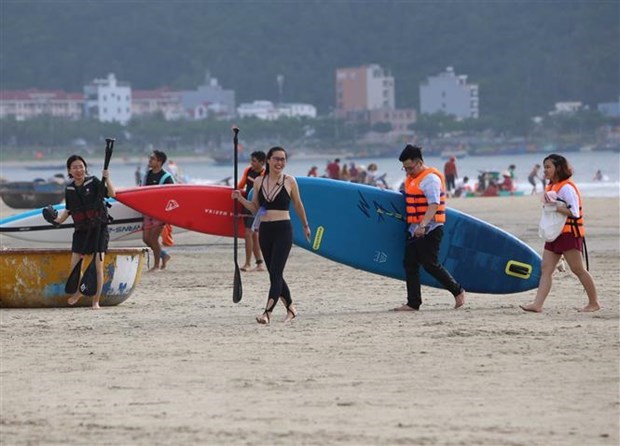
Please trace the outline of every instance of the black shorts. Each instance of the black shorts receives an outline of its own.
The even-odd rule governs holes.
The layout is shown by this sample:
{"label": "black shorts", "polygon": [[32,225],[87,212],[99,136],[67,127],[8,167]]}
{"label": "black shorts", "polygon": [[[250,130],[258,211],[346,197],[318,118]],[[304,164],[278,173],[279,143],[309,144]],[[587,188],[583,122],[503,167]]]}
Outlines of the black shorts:
{"label": "black shorts", "polygon": [[73,235],[72,246],[72,252],[80,254],[91,254],[97,252],[107,252],[109,239],[109,233],[107,225],[99,228],[94,228],[89,231],[87,230],[79,231],[75,231]]}
{"label": "black shorts", "polygon": [[254,216],[250,211],[245,208],[244,207],[241,213],[244,223],[245,228],[250,229],[252,228],[252,225],[254,220]]}

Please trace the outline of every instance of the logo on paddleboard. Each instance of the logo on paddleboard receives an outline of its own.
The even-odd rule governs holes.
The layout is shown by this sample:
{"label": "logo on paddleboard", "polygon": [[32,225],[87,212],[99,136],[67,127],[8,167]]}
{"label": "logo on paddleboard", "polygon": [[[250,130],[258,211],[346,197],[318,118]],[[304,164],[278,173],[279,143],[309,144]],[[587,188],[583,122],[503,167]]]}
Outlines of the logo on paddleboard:
{"label": "logo on paddleboard", "polygon": [[169,200],[165,208],[166,213],[167,212],[171,211],[180,207],[180,206],[176,200],[172,199],[170,200]]}
{"label": "logo on paddleboard", "polygon": [[379,263],[385,263],[387,260],[388,255],[384,252],[378,251],[376,251],[374,257],[373,256],[373,261]]}

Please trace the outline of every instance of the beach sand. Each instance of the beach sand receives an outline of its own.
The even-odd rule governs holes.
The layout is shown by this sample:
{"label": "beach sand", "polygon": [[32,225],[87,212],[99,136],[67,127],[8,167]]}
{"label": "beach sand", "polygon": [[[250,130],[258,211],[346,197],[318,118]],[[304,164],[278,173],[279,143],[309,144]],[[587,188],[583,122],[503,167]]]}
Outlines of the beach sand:
{"label": "beach sand", "polygon": [[[524,313],[517,305],[532,301],[535,291],[510,295],[469,295],[465,308],[453,311],[453,297],[446,291],[424,287],[422,312],[401,314],[388,311],[405,302],[404,283],[344,267],[294,247],[285,273],[300,315],[290,324],[281,324],[285,309],[279,304],[270,326],[259,326],[254,319],[264,306],[269,281],[267,273],[243,273],[243,302],[232,304],[232,240],[185,232],[176,235],[168,270],[145,275],[135,293],[123,304],[94,312],[88,308],[1,310],[1,398],[0,443],[8,445],[43,444],[115,444],[398,445],[617,445],[619,441],[619,297],[620,293],[619,208],[618,198],[587,198],[584,203],[591,271],[604,309],[591,315],[576,312],[587,300],[575,275],[558,272],[543,314]],[[536,197],[451,199],[449,205],[508,230],[541,252],[543,244],[536,234],[540,208]],[[28,243],[1,236],[2,247],[29,247]],[[2,216],[16,211],[2,208]]]}

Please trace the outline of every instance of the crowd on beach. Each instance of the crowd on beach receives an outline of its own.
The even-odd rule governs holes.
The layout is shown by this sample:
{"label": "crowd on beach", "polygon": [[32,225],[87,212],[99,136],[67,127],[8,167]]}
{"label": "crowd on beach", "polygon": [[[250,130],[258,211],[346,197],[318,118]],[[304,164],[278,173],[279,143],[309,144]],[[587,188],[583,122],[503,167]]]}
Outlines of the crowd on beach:
{"label": "crowd on beach", "polygon": [[352,161],[348,163],[341,163],[340,158],[336,158],[332,161],[327,163],[323,173],[319,175],[318,166],[312,166],[306,175],[309,177],[321,177],[336,180],[347,181],[355,183],[375,186],[386,189],[390,188],[386,180],[386,173],[378,175],[378,165],[375,163],[370,163],[367,167],[359,165]]}

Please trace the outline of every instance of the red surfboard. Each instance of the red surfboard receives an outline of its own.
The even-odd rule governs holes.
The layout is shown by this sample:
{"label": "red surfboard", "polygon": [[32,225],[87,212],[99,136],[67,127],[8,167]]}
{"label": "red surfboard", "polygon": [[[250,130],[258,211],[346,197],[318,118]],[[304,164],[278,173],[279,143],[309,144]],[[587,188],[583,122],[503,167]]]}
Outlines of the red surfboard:
{"label": "red surfboard", "polygon": [[[116,191],[116,199],[136,211],[167,223],[193,231],[214,235],[234,237],[234,208],[235,202],[231,197],[233,188],[224,186],[172,184],[124,189]],[[243,218],[238,218],[238,236],[243,236],[244,232]],[[238,213],[241,217],[242,205],[238,203]]]}

